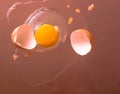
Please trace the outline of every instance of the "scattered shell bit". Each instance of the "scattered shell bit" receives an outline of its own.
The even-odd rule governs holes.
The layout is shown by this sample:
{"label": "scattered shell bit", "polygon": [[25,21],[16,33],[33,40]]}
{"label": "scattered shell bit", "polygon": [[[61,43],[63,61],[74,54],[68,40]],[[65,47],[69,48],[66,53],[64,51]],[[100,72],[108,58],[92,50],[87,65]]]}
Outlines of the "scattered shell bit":
{"label": "scattered shell bit", "polygon": [[78,8],[76,9],[75,10],[76,13],[81,13],[80,9]]}
{"label": "scattered shell bit", "polygon": [[88,11],[92,11],[94,9],[95,5],[94,4],[90,4],[92,5],[88,6]]}
{"label": "scattered shell bit", "polygon": [[13,59],[14,61],[18,59],[18,55],[17,54],[13,54]]}
{"label": "scattered shell bit", "polygon": [[88,54],[91,50],[94,43],[93,36],[92,35],[88,30],[84,29],[80,29],[73,31],[71,34],[70,39],[71,45],[74,51],[79,55],[83,56]]}
{"label": "scattered shell bit", "polygon": [[32,54],[28,52],[26,53],[24,53],[24,57],[28,57]]}
{"label": "scattered shell bit", "polygon": [[68,8],[72,7],[68,4],[65,6]]}
{"label": "scattered shell bit", "polygon": [[73,17],[69,17],[68,22],[69,25],[73,23]]}

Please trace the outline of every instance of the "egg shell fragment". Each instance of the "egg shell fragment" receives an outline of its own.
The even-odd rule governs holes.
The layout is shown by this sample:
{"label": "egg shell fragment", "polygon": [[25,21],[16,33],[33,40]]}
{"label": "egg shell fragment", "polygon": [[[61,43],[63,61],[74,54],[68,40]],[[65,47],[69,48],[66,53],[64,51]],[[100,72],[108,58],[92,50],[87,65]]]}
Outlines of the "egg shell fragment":
{"label": "egg shell fragment", "polygon": [[31,26],[27,25],[28,24],[24,24],[19,26],[12,32],[11,36],[11,40],[15,45],[20,47],[24,49],[30,50],[35,48],[36,46],[36,41],[34,37],[34,32]]}
{"label": "egg shell fragment", "polygon": [[88,30],[84,29],[80,29],[76,30],[72,32],[70,37],[71,45],[73,49],[78,55],[82,55],[83,56],[88,54],[91,50],[94,43],[94,40],[92,35]]}

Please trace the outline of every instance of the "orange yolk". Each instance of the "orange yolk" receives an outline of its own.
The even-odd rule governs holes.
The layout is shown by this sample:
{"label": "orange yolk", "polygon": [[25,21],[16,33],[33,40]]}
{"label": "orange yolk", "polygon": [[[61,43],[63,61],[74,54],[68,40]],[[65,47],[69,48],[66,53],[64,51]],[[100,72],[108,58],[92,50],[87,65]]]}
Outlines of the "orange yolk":
{"label": "orange yolk", "polygon": [[39,27],[38,28],[35,33],[35,38],[37,42],[40,46],[47,47],[54,45],[57,41],[59,36],[58,31],[54,28],[55,27],[49,24],[44,24]]}

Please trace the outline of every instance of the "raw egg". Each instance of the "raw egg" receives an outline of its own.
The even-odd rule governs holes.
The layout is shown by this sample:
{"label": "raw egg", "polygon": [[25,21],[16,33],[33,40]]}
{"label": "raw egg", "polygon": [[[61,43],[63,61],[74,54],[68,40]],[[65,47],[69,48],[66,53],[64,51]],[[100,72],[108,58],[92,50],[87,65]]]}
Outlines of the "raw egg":
{"label": "raw egg", "polygon": [[42,52],[47,51],[52,49],[53,50],[57,48],[58,46],[63,44],[66,40],[66,39],[68,32],[67,24],[64,18],[59,12],[54,9],[50,9],[45,7],[41,7],[43,8],[40,8],[36,10],[26,19],[25,24],[26,24],[30,25],[33,29],[34,31],[35,37],[37,44],[36,48],[33,50],[37,52]]}

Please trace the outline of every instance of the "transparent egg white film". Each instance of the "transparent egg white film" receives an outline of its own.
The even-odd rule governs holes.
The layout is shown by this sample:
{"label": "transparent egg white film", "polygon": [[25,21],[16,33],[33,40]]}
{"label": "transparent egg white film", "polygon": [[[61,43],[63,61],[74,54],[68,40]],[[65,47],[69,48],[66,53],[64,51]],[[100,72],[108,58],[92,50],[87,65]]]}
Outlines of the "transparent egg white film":
{"label": "transparent egg white film", "polygon": [[[34,49],[28,50],[17,47],[13,45],[14,51],[13,56],[18,58],[14,60],[13,59],[13,64],[15,64],[16,70],[18,72],[18,76],[26,83],[32,86],[43,85],[45,84],[54,82],[56,80],[61,76],[67,71],[67,69],[71,68],[74,63],[81,58],[81,56],[77,54],[76,54],[71,45],[70,38],[71,33],[75,30],[81,28],[87,28],[87,24],[85,19],[82,13],[81,14],[79,9],[79,13],[76,13],[72,11],[75,10],[75,7],[70,7],[69,9],[65,6],[70,2],[66,0],[64,0],[64,4],[62,0],[53,0],[54,2],[55,3],[50,3],[51,0],[39,1],[39,3],[36,3],[37,0],[34,2],[22,2],[13,4],[8,11],[7,16],[11,29],[11,33],[17,27],[23,24],[26,24],[31,26],[34,32],[34,35],[38,27],[42,25],[43,24],[49,24],[53,25],[56,29],[58,29],[59,34],[59,38],[56,44],[50,47],[48,47],[44,48],[37,45]],[[68,22],[69,17],[73,17],[73,21],[69,25]],[[75,2],[71,1],[70,5],[72,5],[72,3],[80,3],[80,1],[79,0]],[[18,16],[22,13],[23,13],[23,17]],[[56,3],[60,3],[57,6]]]}

